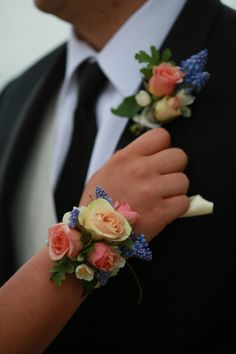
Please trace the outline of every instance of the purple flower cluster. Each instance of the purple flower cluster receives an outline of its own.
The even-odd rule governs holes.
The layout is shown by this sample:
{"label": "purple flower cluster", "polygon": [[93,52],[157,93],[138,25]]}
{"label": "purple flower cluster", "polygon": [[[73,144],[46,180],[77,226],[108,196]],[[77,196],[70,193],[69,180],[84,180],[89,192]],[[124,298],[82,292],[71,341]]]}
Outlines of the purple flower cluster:
{"label": "purple flower cluster", "polygon": [[96,186],[96,199],[98,198],[102,198],[106,200],[111,204],[112,204],[112,198],[110,198],[108,194],[99,186]]}
{"label": "purple flower cluster", "polygon": [[148,261],[149,263],[152,259],[152,253],[146,240],[144,235],[142,234],[138,235],[133,232],[130,237],[131,241],[132,239],[132,243],[131,245],[127,244],[120,244],[119,247],[122,256],[125,258],[135,257],[141,260]]}
{"label": "purple flower cluster", "polygon": [[193,91],[199,92],[205,85],[210,76],[208,72],[204,71],[203,71],[207,61],[208,53],[207,49],[205,49],[185,60],[181,62],[181,67],[180,65],[181,70],[185,73],[184,81],[190,86],[189,89],[189,94]]}
{"label": "purple flower cluster", "polygon": [[97,278],[98,283],[100,283],[100,285],[103,285],[101,286],[105,285],[110,277],[110,273],[102,270],[97,270],[95,274],[96,280]]}
{"label": "purple flower cluster", "polygon": [[71,228],[75,228],[77,226],[79,213],[80,212],[79,208],[75,207],[73,207],[73,209],[70,213],[69,221],[68,226]]}
{"label": "purple flower cluster", "polygon": [[144,235],[142,234],[138,236],[132,248],[133,253],[133,257],[135,257],[145,261],[150,262],[152,259],[152,253],[146,240]]}

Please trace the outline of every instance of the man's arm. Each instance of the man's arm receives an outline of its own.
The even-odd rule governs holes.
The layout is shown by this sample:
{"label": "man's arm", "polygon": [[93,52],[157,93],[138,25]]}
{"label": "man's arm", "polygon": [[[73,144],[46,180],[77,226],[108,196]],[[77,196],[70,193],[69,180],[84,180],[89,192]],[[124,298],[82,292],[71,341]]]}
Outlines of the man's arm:
{"label": "man's arm", "polygon": [[[132,208],[138,212],[141,217],[137,231],[143,232],[149,241],[156,235],[168,224],[185,212],[189,204],[186,194],[188,189],[188,179],[182,172],[186,166],[187,158],[182,150],[170,148],[170,136],[164,129],[157,129],[148,132],[117,153],[91,178],[86,187],[80,205],[87,205],[89,201],[89,194],[93,194],[96,185],[100,185],[116,200],[128,202]],[[48,248],[44,247],[41,251],[29,260],[0,290],[0,331],[1,335],[0,346],[0,353],[24,354],[29,353],[41,353],[57,335],[83,301],[82,292],[82,283],[71,275],[59,288],[49,280],[50,276],[49,270],[52,264],[48,254]]]}

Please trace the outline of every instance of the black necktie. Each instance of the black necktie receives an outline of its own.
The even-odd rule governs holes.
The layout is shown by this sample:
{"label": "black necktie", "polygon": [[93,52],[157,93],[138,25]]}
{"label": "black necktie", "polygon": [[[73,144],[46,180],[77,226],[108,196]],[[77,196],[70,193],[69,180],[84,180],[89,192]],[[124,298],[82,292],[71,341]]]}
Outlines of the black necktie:
{"label": "black necktie", "polygon": [[78,205],[83,191],[88,167],[95,139],[97,130],[95,111],[95,107],[98,97],[105,85],[107,79],[96,62],[89,62],[87,61],[78,67],[79,96],[77,106],[74,115],[74,124],[72,137],[70,147],[60,176],[55,191],[55,201],[58,220],[60,221],[65,212],[71,210],[74,206]]}

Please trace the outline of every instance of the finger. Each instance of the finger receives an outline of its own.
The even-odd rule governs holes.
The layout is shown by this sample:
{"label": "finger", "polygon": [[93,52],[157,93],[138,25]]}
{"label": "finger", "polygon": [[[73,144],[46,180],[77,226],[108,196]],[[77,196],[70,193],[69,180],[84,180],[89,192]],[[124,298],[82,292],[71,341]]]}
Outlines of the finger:
{"label": "finger", "polygon": [[139,137],[133,142],[126,147],[126,148],[130,153],[134,153],[145,156],[151,155],[169,147],[170,145],[170,136],[168,132],[164,129],[162,128],[156,128],[150,130]]}
{"label": "finger", "polygon": [[169,224],[171,222],[182,215],[187,211],[190,202],[188,197],[185,195],[180,195],[171,197],[165,199],[164,204],[166,211],[166,219],[169,220]]}
{"label": "finger", "polygon": [[156,166],[156,168],[160,174],[165,174],[172,173],[180,171],[183,171],[186,167],[188,159],[186,153],[182,150],[178,148],[170,148],[163,150],[158,153],[154,156],[149,157],[153,160],[151,162],[152,166]]}
{"label": "finger", "polygon": [[160,176],[159,181],[160,190],[162,197],[167,198],[173,196],[184,194],[186,194],[188,190],[189,186],[189,181],[187,177],[184,173],[178,172],[177,173],[173,173]]}

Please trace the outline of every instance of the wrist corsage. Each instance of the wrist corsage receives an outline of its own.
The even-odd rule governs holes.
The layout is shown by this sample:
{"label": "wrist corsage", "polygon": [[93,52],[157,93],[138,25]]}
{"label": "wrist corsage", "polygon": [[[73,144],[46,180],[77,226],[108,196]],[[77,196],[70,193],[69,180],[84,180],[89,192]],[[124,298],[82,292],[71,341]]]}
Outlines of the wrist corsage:
{"label": "wrist corsage", "polygon": [[73,274],[83,283],[84,295],[88,294],[94,287],[98,287],[106,284],[109,278],[115,276],[124,265],[129,257],[136,257],[142,260],[151,261],[153,255],[143,234],[137,234],[133,231],[133,227],[140,217],[135,211],[132,211],[129,205],[120,201],[113,203],[111,198],[107,194],[101,187],[96,187],[96,198],[90,202],[88,206],[74,207],[72,211],[66,213],[63,218],[62,222],[54,225],[49,228],[48,244],[49,250],[49,255],[53,262],[52,273],[51,278],[59,287],[66,278],[67,274]]}
{"label": "wrist corsage", "polygon": [[132,132],[138,135],[146,130],[158,127],[162,124],[167,123],[180,116],[191,117],[191,109],[188,107],[195,101],[195,94],[199,92],[205,85],[209,77],[209,73],[204,70],[208,55],[207,48],[183,61],[178,66],[171,60],[172,54],[168,48],[161,53],[152,45],[150,55],[143,51],[141,51],[135,55],[135,59],[140,63],[146,63],[145,67],[141,68],[142,78],[142,89],[135,95],[127,97],[122,102],[117,108],[113,108],[112,111],[115,115],[132,119],[135,123],[130,128]]}

